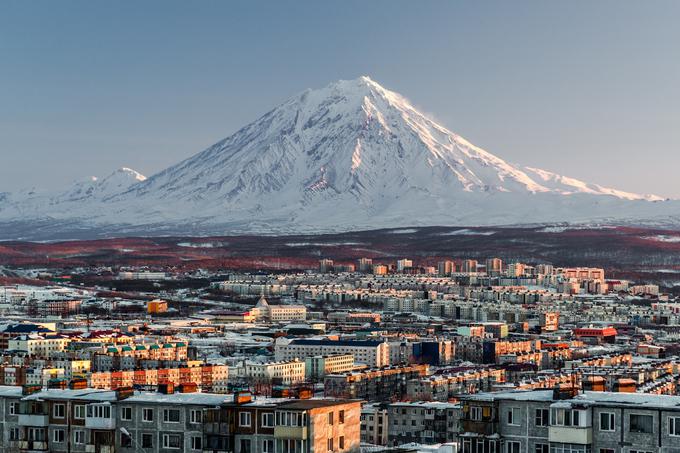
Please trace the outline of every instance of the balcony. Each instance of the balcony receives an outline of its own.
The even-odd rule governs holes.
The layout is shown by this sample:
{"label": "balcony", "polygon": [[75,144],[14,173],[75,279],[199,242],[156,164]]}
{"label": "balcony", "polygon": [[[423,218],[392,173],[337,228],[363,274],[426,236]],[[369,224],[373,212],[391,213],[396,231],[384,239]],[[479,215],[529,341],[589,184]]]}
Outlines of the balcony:
{"label": "balcony", "polygon": [[45,414],[19,414],[18,419],[18,423],[20,426],[39,427],[49,427],[49,415]]}
{"label": "balcony", "polygon": [[97,446],[92,444],[88,444],[87,446],[86,444],[86,453],[115,453],[115,446],[111,445],[101,445]]}
{"label": "balcony", "polygon": [[115,429],[115,419],[113,418],[85,417],[85,427],[91,429],[96,429],[111,430]]}
{"label": "balcony", "polygon": [[19,441],[19,447],[22,453],[27,453],[40,452],[44,452],[48,451],[48,445],[46,441]]}
{"label": "balcony", "polygon": [[549,441],[552,443],[564,443],[586,445],[592,443],[592,427],[577,427],[555,426],[551,426],[549,429]]}
{"label": "balcony", "polygon": [[307,427],[283,426],[276,426],[274,429],[274,438],[297,439],[301,439],[299,440],[307,439],[308,435],[307,431]]}
{"label": "balcony", "polygon": [[498,424],[494,421],[488,420],[478,421],[466,419],[461,420],[461,425],[463,432],[467,432],[474,433],[482,435],[491,435],[498,432]]}

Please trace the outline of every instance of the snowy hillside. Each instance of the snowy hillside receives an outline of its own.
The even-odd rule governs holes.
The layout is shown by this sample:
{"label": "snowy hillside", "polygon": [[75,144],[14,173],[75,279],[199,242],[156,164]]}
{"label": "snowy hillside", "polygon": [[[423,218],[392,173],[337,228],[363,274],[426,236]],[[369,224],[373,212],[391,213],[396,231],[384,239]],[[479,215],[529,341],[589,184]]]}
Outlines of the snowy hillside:
{"label": "snowy hillside", "polygon": [[123,169],[104,179],[78,183],[65,192],[51,196],[28,194],[0,194],[0,222],[21,222],[37,219],[53,221],[55,229],[62,222],[119,234],[141,232],[241,233],[320,232],[402,226],[448,225],[499,225],[531,223],[606,221],[674,223],[679,217],[680,203],[649,195],[635,194],[591,184],[543,170],[513,165],[475,146],[420,113],[403,96],[387,90],[366,76],[354,80],[337,82],[321,89],[302,92],[221,142],[147,179],[132,170]]}

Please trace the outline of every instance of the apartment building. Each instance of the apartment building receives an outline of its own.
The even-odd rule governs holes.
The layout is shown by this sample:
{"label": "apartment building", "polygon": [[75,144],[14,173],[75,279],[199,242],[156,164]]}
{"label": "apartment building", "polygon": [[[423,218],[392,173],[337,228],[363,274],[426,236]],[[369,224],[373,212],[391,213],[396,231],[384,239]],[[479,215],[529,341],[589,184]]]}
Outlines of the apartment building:
{"label": "apartment building", "polygon": [[276,340],[275,345],[275,361],[289,361],[296,358],[300,359],[304,359],[311,356],[344,354],[350,354],[354,356],[355,362],[364,364],[370,367],[381,367],[389,365],[389,347],[387,343],[379,341],[369,340],[337,340],[323,339],[319,340],[313,339],[290,339],[281,337]]}
{"label": "apartment building", "polygon": [[297,453],[358,452],[360,443],[359,429],[361,405],[360,401],[315,399],[299,400],[253,399],[248,395],[235,394],[233,402],[223,404],[218,407],[206,409],[203,421],[205,428],[203,451],[211,453],[225,451],[236,453]]}
{"label": "apartment building", "polygon": [[416,379],[412,379],[407,382],[407,396],[409,400],[416,401],[420,400],[427,401],[441,401],[445,402],[462,394],[490,391],[496,386],[504,384],[506,380],[506,371],[500,368],[480,367],[474,368],[461,369],[430,376],[424,376]]}
{"label": "apartment building", "polygon": [[534,453],[669,453],[680,451],[680,396],[665,396],[635,393],[587,392],[581,393],[570,388],[552,390],[522,391],[480,394],[461,397],[463,412],[461,423],[460,445],[462,453]]}
{"label": "apartment building", "polygon": [[90,453],[170,453],[179,452],[200,453],[226,452],[237,453],[310,452],[359,452],[360,401],[313,399],[304,400],[254,399],[249,394],[221,395],[202,393],[167,393],[135,392],[130,389],[111,391],[88,389],[47,390],[24,394],[20,387],[0,386],[0,419],[2,423],[0,443],[3,452]]}
{"label": "apartment building", "polygon": [[30,356],[48,359],[64,351],[70,340],[69,338],[55,334],[51,335],[47,334],[40,335],[36,334],[20,335],[9,340],[7,349],[11,351],[23,352]]}
{"label": "apartment building", "polygon": [[361,442],[367,444],[385,446],[388,444],[388,432],[389,428],[388,421],[388,403],[375,403],[363,405],[361,412],[361,421],[360,432]]}
{"label": "apartment building", "polygon": [[290,361],[261,363],[247,361],[243,361],[240,365],[230,369],[230,378],[234,380],[237,379],[243,379],[254,383],[279,384],[288,385],[303,382],[306,377],[306,369],[305,362],[298,359],[294,359]]}
{"label": "apartment building", "polygon": [[135,369],[111,371],[91,372],[88,377],[88,386],[92,388],[114,390],[119,388],[137,386],[147,387],[168,384],[180,385],[185,384],[192,384],[204,391],[219,393],[225,393],[228,383],[229,369],[228,365],[208,364],[200,364],[200,365],[175,368],[165,368]]}
{"label": "apartment building", "polygon": [[336,355],[319,356],[305,357],[305,368],[306,378],[313,381],[320,379],[329,374],[341,373],[353,370],[355,366],[354,361],[354,356],[351,354],[334,354]]}
{"label": "apartment building", "polygon": [[457,442],[459,430],[460,405],[452,403],[440,402],[397,402],[387,405],[388,431],[388,445],[394,446],[409,443],[429,444]]}
{"label": "apartment building", "polygon": [[427,375],[429,369],[428,365],[403,365],[336,374],[329,374],[324,379],[324,391],[326,396],[330,397],[367,400],[372,402],[377,401],[387,401],[405,397],[407,390],[407,382],[412,379],[420,378]]}

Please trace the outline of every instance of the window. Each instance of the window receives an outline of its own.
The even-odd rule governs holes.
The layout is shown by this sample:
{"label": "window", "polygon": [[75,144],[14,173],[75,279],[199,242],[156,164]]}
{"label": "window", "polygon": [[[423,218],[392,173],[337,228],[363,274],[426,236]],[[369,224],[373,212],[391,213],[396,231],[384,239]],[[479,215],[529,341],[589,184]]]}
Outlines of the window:
{"label": "window", "polygon": [[200,410],[191,410],[190,413],[190,423],[197,424],[202,423],[202,411]]}
{"label": "window", "polygon": [[58,443],[63,443],[65,440],[65,430],[61,429],[57,429],[53,431],[53,442]]}
{"label": "window", "polygon": [[535,453],[549,453],[549,444],[536,444],[535,447]]}
{"label": "window", "polygon": [[343,450],[345,448],[344,443],[344,436],[340,436],[339,439],[338,446],[340,450]]}
{"label": "window", "polygon": [[153,448],[153,435],[149,433],[142,433],[141,440],[142,448]]}
{"label": "window", "polygon": [[240,452],[243,453],[251,453],[251,440],[249,439],[241,439],[240,444]]}
{"label": "window", "polygon": [[87,418],[111,418],[111,406],[108,404],[99,404],[95,405],[87,405]]}
{"label": "window", "polygon": [[669,435],[672,436],[680,436],[680,417],[669,417]]}
{"label": "window", "polygon": [[177,434],[163,434],[162,441],[163,448],[180,449],[182,442],[181,435]]}
{"label": "window", "polygon": [[578,410],[572,410],[559,408],[557,409],[552,409],[551,412],[552,421],[552,425],[559,426],[586,426],[586,419],[584,411]]}
{"label": "window", "polygon": [[202,448],[202,437],[198,436],[195,436],[191,438],[191,448],[195,450],[201,450]]}
{"label": "window", "polygon": [[629,453],[654,453],[651,451],[645,450],[641,450],[631,449],[630,451],[629,449]]}
{"label": "window", "polygon": [[154,418],[153,409],[149,408],[143,408],[142,420],[146,422],[152,422]]}
{"label": "window", "polygon": [[333,412],[329,412],[328,415],[328,423],[329,425],[333,425],[334,423],[334,414]]}
{"label": "window", "polygon": [[470,409],[470,419],[474,421],[481,421],[482,419],[482,408],[477,406],[472,406]]}
{"label": "window", "polygon": [[329,438],[327,441],[327,450],[330,452],[334,451],[334,442],[333,438]]}
{"label": "window", "polygon": [[37,428],[31,427],[29,428],[28,429],[28,439],[26,440],[33,441],[37,441],[41,442],[46,440],[46,430],[43,428]]}
{"label": "window", "polygon": [[55,404],[53,407],[53,417],[56,418],[64,418],[65,416],[65,405],[60,403],[59,404]]}
{"label": "window", "polygon": [[164,422],[178,423],[180,420],[180,410],[178,409],[164,409],[163,416]]}
{"label": "window", "polygon": [[268,439],[270,440],[263,440],[262,447],[262,453],[274,453],[274,440]]}
{"label": "window", "polygon": [[601,431],[615,431],[615,414],[607,412],[600,412],[600,425],[599,427]]}
{"label": "window", "polygon": [[251,425],[251,413],[249,412],[239,412],[239,426],[244,427],[250,427]]}
{"label": "window", "polygon": [[600,448],[599,451],[599,453],[615,453],[615,450],[610,448]]}
{"label": "window", "polygon": [[651,415],[635,414],[630,414],[629,423],[629,431],[637,433],[653,433],[653,418]]}
{"label": "window", "polygon": [[340,410],[338,416],[339,414],[338,420],[339,418],[339,424],[344,424],[345,418],[345,412],[344,410]]}
{"label": "window", "polygon": [[521,445],[520,442],[514,441],[508,441],[506,444],[506,453],[520,453],[520,449]]}
{"label": "window", "polygon": [[548,426],[549,424],[549,410],[547,409],[536,409],[535,414],[535,425],[538,426]]}
{"label": "window", "polygon": [[132,407],[122,407],[121,410],[121,420],[129,421],[132,420]]}
{"label": "window", "polygon": [[17,413],[18,402],[10,402],[9,405],[9,415],[16,415]]}
{"label": "window", "polygon": [[507,424],[510,425],[519,425],[520,423],[521,417],[520,412],[520,408],[512,407],[514,408],[509,408],[507,412]]}
{"label": "window", "polygon": [[261,426],[269,428],[274,427],[274,414],[272,413],[262,413],[261,416]]}
{"label": "window", "polygon": [[77,444],[84,444],[85,442],[85,431],[81,430],[75,430],[74,433],[74,443]]}
{"label": "window", "polygon": [[84,419],[85,417],[85,405],[75,405],[74,408],[74,418],[77,419]]}

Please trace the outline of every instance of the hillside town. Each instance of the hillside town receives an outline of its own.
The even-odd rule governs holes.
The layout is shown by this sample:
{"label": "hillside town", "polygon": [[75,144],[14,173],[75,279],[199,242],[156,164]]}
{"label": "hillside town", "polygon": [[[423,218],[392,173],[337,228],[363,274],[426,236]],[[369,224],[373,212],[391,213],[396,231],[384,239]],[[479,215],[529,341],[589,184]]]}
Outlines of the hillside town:
{"label": "hillside town", "polygon": [[352,263],[320,258],[318,268],[289,273],[196,270],[189,272],[149,267],[48,269],[15,268],[0,289],[0,415],[2,422],[0,442],[8,452],[299,452],[560,453],[564,452],[631,453],[680,451],[680,302],[654,284],[608,278],[605,269],[511,262],[492,257],[485,260],[451,259],[429,266],[407,258],[378,262],[366,257]]}

